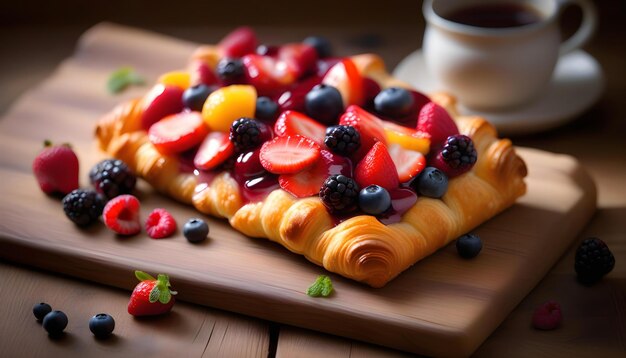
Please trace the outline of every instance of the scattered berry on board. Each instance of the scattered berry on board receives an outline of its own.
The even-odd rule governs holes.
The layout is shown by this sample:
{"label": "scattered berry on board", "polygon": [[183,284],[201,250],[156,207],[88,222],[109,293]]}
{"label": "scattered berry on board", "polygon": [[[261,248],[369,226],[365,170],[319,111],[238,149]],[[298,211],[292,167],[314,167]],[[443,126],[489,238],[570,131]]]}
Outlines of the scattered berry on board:
{"label": "scattered berry on board", "polygon": [[560,304],[554,301],[548,301],[535,309],[532,318],[532,324],[534,328],[541,330],[551,330],[555,329],[559,327],[562,321],[562,312]]}
{"label": "scattered berry on board", "polygon": [[461,257],[468,259],[472,258],[478,255],[483,248],[482,241],[478,235],[472,233],[463,235],[457,239],[456,243],[456,247],[458,252]]}
{"label": "scattered berry on board", "polygon": [[77,225],[82,227],[87,226],[97,221],[100,216],[102,215],[105,204],[105,199],[99,194],[96,191],[88,189],[76,189],[64,197],[62,201],[64,212],[69,219]]}
{"label": "scattered berry on board", "polygon": [[111,335],[115,327],[115,322],[112,316],[108,314],[104,313],[100,313],[93,316],[89,321],[89,328],[96,338],[102,339],[107,337]]}
{"label": "scattered berry on board", "polygon": [[138,234],[141,230],[141,226],[139,214],[140,206],[140,202],[134,195],[124,194],[111,199],[104,208],[103,213],[104,222],[107,227],[118,234],[128,236]]}
{"label": "scattered berry on board", "polygon": [[46,303],[42,302],[37,304],[33,307],[33,313],[38,321],[41,321],[46,315],[52,311],[52,309],[50,305]]}
{"label": "scattered berry on board", "polygon": [[579,281],[584,284],[592,284],[600,280],[604,276],[613,270],[615,263],[615,258],[605,242],[597,238],[588,238],[581,243],[576,252],[575,259],[575,270]]}
{"label": "scattered berry on board", "polygon": [[206,240],[209,233],[209,227],[207,223],[203,220],[198,218],[192,218],[186,222],[183,228],[183,233],[186,239],[190,242],[195,243],[200,242]]}
{"label": "scattered berry on board", "polygon": [[43,318],[42,325],[45,330],[52,336],[60,335],[67,326],[68,322],[68,318],[66,314],[61,311],[56,310],[50,312]]}
{"label": "scattered berry on board", "polygon": [[136,177],[134,174],[124,162],[118,159],[107,159],[100,162],[91,168],[89,175],[91,184],[92,184],[97,192],[105,196],[105,198],[110,199],[122,194],[132,194],[136,184]]}
{"label": "scattered berry on board", "polygon": [[128,313],[134,316],[148,316],[165,314],[171,310],[175,302],[176,291],[172,291],[168,275],[163,274],[159,274],[157,279],[144,272],[140,271],[135,271],[135,275],[140,282],[134,289],[131,295],[128,307]]}
{"label": "scattered berry on board", "polygon": [[75,153],[68,144],[58,145],[52,145],[50,141],[45,141],[43,150],[37,155],[32,164],[32,169],[41,190],[48,195],[57,194],[66,195],[79,187],[79,162]]}
{"label": "scattered berry on board", "polygon": [[172,235],[176,230],[177,226],[176,222],[174,218],[166,209],[162,208],[156,208],[149,214],[147,220],[146,218],[145,226],[148,236],[154,239],[159,239],[168,237]]}

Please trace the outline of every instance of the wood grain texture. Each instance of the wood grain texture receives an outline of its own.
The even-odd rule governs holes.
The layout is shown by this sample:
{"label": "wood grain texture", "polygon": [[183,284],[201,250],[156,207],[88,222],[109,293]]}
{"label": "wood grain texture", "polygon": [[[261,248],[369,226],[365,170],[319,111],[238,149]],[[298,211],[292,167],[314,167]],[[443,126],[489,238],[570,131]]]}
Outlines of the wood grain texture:
{"label": "wood grain texture", "polygon": [[[0,256],[129,290],[134,286],[132,269],[169,273],[180,294],[180,299],[388,346],[407,351],[435,355],[466,355],[473,351],[537,283],[571,243],[595,210],[595,187],[589,177],[573,158],[528,149],[520,150],[529,167],[528,194],[513,207],[477,229],[486,245],[478,260],[460,260],[452,244],[410,269],[382,289],[372,289],[334,275],[336,294],[330,299],[314,299],[302,294],[322,269],[272,243],[248,238],[232,230],[225,221],[209,219],[211,227],[210,241],[200,245],[190,245],[179,233],[168,240],[151,240],[144,235],[130,238],[117,237],[99,224],[86,230],[79,230],[65,218],[58,200],[47,197],[38,190],[30,171],[30,164],[44,138],[73,142],[81,161],[82,185],[87,186],[87,170],[102,156],[96,151],[91,135],[95,120],[123,98],[136,97],[143,89],[136,88],[119,96],[106,95],[104,84],[109,73],[124,63],[133,65],[151,80],[160,73],[181,66],[193,48],[192,44],[108,25],[101,25],[84,36],[74,57],[64,62],[54,76],[19,100],[0,123],[0,175],[3,179],[0,208]],[[156,194],[143,184],[140,189],[143,218],[152,208],[165,206],[170,209],[180,224],[199,213]]]}

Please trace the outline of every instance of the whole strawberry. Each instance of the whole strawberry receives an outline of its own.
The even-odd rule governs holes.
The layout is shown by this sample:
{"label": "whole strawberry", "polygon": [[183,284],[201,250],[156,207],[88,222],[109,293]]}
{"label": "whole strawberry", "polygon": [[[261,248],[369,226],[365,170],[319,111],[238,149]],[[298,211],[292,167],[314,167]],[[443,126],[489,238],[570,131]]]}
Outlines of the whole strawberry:
{"label": "whole strawberry", "polygon": [[141,282],[133,289],[128,306],[128,313],[134,316],[146,316],[163,314],[169,312],[172,308],[175,302],[174,296],[178,293],[170,289],[169,277],[164,274],[159,274],[157,279],[146,273],[141,271],[135,271],[135,275]]}
{"label": "whole strawberry", "polygon": [[48,195],[57,194],[66,195],[79,187],[79,164],[77,156],[68,144],[54,145],[48,141],[44,141],[44,148],[33,161],[32,168],[34,174],[42,191]]}

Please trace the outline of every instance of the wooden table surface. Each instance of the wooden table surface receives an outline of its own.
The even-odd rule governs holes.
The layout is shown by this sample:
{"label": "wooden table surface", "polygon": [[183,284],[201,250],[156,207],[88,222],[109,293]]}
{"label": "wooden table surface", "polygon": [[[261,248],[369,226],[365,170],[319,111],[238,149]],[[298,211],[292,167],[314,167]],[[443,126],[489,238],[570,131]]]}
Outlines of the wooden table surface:
{"label": "wooden table surface", "polygon": [[[603,356],[626,356],[626,102],[626,72],[623,67],[626,59],[624,12],[598,1],[600,20],[597,36],[584,48],[600,62],[607,77],[606,93],[595,106],[568,125],[546,133],[514,138],[516,144],[575,156],[591,174],[598,186],[598,211],[576,241],[593,236],[605,240],[616,257],[616,268],[599,283],[589,288],[576,283],[573,267],[574,246],[565,254],[544,279],[518,306],[476,352],[476,356]],[[2,303],[0,307],[0,346],[8,356],[128,356],[135,354],[155,356],[296,357],[399,357],[407,354],[382,347],[181,302],[170,315],[159,318],[136,320],[125,312],[128,292],[6,262],[0,262],[0,280]],[[0,112],[4,112],[19,95],[48,76],[63,58],[70,56],[77,39],[88,26],[46,27],[31,25],[0,28],[0,40],[9,51],[0,56]],[[296,41],[311,33],[326,35],[332,40],[339,54],[375,51],[381,54],[391,68],[420,45],[423,24],[386,25],[362,27],[301,27],[294,30],[276,27],[257,27],[260,37],[270,42]],[[70,322],[64,339],[50,340],[32,316],[31,307],[44,298],[51,305],[68,313]],[[529,321],[534,307],[550,299],[561,302],[565,319],[560,329],[545,332],[532,329]],[[200,26],[152,26],[148,29],[199,42],[213,43],[229,29]],[[88,317],[101,312],[111,313],[116,319],[116,334],[111,340],[94,340],[87,328]]]}

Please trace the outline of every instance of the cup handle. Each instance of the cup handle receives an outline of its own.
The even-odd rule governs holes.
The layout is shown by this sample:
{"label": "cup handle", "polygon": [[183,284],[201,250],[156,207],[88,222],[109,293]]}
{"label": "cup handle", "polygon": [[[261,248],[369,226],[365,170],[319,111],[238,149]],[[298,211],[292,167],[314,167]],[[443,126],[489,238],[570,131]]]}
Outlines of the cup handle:
{"label": "cup handle", "polygon": [[594,33],[597,25],[597,12],[595,6],[588,0],[560,0],[559,8],[563,9],[564,5],[568,3],[574,4],[580,7],[583,13],[582,23],[574,35],[561,44],[559,51],[561,56],[571,52],[585,44]]}

